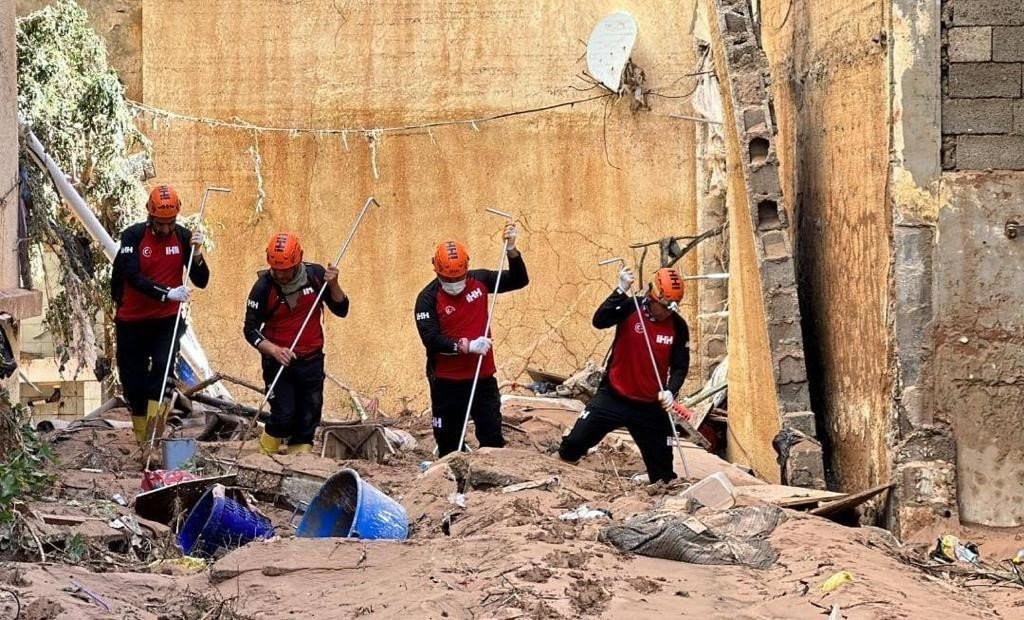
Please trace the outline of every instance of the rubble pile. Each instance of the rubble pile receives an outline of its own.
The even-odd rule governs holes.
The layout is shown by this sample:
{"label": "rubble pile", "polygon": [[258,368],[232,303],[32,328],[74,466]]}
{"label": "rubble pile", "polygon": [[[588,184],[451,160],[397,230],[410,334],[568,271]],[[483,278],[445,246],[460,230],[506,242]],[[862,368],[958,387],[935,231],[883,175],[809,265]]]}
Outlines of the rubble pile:
{"label": "rubble pile", "polygon": [[[182,467],[188,479],[152,479],[155,489],[143,492],[140,455],[122,408],[47,434],[56,459],[54,484],[42,497],[21,503],[16,509],[25,526],[12,531],[20,541],[5,548],[0,617],[44,618],[145,617],[174,619],[311,617],[546,618],[654,616],[686,610],[708,616],[819,617],[836,606],[846,618],[940,614],[981,618],[1024,605],[1024,587],[1000,576],[1000,567],[959,561],[955,542],[947,542],[953,556],[939,559],[932,548],[903,546],[882,529],[845,527],[801,511],[845,496],[767,484],[691,445],[687,450],[693,475],[709,481],[695,486],[696,479],[649,486],[634,479],[645,470],[628,436],[610,436],[577,466],[558,461],[551,448],[576,416],[577,403],[546,398],[546,410],[531,398],[505,397],[504,412],[511,446],[434,458],[429,418],[416,416],[371,421],[405,440],[387,459],[332,459],[313,454],[266,456],[248,451],[234,464],[238,441],[200,442],[195,456]],[[305,513],[328,479],[346,468],[402,508],[409,524],[405,541],[296,537]],[[271,524],[273,530],[239,545],[229,540],[211,554],[183,555],[177,535],[194,504],[214,487]],[[180,432],[198,434],[204,429],[195,425]]]}

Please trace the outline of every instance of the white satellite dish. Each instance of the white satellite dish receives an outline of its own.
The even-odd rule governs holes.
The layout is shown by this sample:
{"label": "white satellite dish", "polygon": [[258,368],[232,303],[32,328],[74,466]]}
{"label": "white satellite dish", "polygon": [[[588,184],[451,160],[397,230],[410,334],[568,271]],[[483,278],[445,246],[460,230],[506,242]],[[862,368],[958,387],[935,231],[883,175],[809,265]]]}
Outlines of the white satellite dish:
{"label": "white satellite dish", "polygon": [[586,60],[589,74],[613,92],[619,92],[624,69],[629,59],[638,34],[638,27],[632,15],[626,12],[619,11],[609,15],[598,23],[592,32],[587,44]]}

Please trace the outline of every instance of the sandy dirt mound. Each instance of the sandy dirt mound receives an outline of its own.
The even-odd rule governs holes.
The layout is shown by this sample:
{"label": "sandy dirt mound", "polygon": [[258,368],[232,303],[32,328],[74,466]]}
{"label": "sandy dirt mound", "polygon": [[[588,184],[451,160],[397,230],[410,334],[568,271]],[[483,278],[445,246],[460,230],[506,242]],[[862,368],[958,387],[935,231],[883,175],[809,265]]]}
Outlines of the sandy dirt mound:
{"label": "sandy dirt mound", "polygon": [[[628,476],[644,470],[632,444],[613,435],[577,466],[560,462],[550,451],[573,418],[561,412],[547,418],[540,409],[510,415],[508,422],[527,431],[508,430],[510,448],[433,458],[428,417],[400,418],[395,424],[416,436],[419,446],[382,464],[324,459],[314,455],[257,456],[251,443],[239,467],[262,477],[257,506],[272,518],[280,537],[236,549],[198,572],[178,565],[170,534],[149,534],[156,543],[142,549],[125,548],[126,533],[103,530],[112,518],[132,511],[112,501],[116,494],[130,501],[139,490],[141,460],[128,429],[86,429],[53,444],[61,463],[52,496],[29,504],[36,514],[77,516],[88,521],[77,525],[49,525],[38,533],[61,541],[77,532],[97,544],[75,565],[69,565],[67,550],[47,543],[49,564],[7,563],[0,570],[0,618],[14,617],[20,602],[21,618],[52,619],[109,618],[163,618],[174,620],[257,618],[638,618],[679,616],[745,618],[823,618],[838,604],[843,618],[1018,618],[1024,605],[1024,588],[962,587],[952,580],[921,571],[902,560],[912,548],[896,546],[886,534],[870,528],[852,529],[792,511],[767,539],[779,559],[767,570],[735,566],[704,566],[624,554],[597,540],[602,528],[677,502],[685,482],[649,487],[632,483]],[[293,538],[293,486],[281,485],[284,479],[308,478],[312,485],[345,466],[404,505],[410,519],[410,540],[405,543]],[[204,474],[221,473],[237,452],[237,441],[202,446]],[[687,452],[695,476],[723,469],[721,462],[695,449]],[[981,532],[992,557],[1016,544],[1006,533]],[[820,585],[837,571],[850,571],[854,580],[827,594]],[[574,522],[561,517],[584,504],[608,515]],[[736,467],[724,468],[736,485],[763,484]],[[33,559],[31,541],[20,559]]]}

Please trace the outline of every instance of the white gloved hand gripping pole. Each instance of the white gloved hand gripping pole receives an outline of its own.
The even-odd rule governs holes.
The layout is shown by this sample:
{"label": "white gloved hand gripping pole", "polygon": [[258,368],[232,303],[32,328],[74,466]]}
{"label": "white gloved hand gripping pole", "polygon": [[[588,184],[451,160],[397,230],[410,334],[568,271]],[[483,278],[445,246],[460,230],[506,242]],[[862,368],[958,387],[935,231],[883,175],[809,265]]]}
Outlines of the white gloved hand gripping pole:
{"label": "white gloved hand gripping pole", "polygon": [[[250,432],[272,395],[275,387],[283,373],[285,366],[281,365],[266,392],[255,414],[250,420],[245,430],[235,458],[236,465]],[[348,236],[340,250],[333,264],[338,267],[363,219],[369,207],[373,204],[380,205],[372,195],[366,201],[363,207],[358,215]],[[288,351],[293,351],[299,341],[313,314],[316,310],[328,286],[326,279],[319,289],[318,294],[290,346]]]}
{"label": "white gloved hand gripping pole", "polygon": [[[636,294],[631,294],[637,314],[637,316],[650,358],[652,366],[659,388],[659,392],[665,390],[664,383],[658,368],[649,336],[646,327],[640,306]],[[690,475],[688,466],[681,442],[675,424],[675,420],[670,412],[666,411],[674,439],[683,468],[684,476],[688,479]],[[617,263],[625,267],[625,260],[619,257],[617,257],[598,262],[602,266]],[[632,291],[627,291],[627,293],[632,293]]]}
{"label": "white gloved hand gripping pole", "polygon": [[[163,405],[166,394],[166,386],[175,352],[178,337],[178,328],[189,301],[179,302],[179,307],[175,319],[171,345],[162,379],[157,411],[157,419],[153,421],[150,437],[148,442],[149,450],[144,471],[149,471],[155,441],[160,419],[166,417],[167,412],[163,410]],[[204,192],[196,225],[201,227],[208,199],[210,192],[230,193],[231,189],[218,187],[207,187]],[[183,284],[188,282],[195,254],[195,244],[190,244],[189,254],[183,274]],[[173,399],[170,406],[173,407]]]}
{"label": "white gloved hand gripping pole", "polygon": [[[479,355],[465,415],[461,431],[457,452],[461,452],[464,446],[468,423],[483,362],[486,355]],[[504,269],[506,256],[508,251],[508,240],[505,239],[497,273],[496,282],[489,309],[483,336],[488,337],[496,303],[500,289],[501,276]],[[506,218],[508,223],[512,223],[514,219],[512,215],[492,208],[485,208],[487,212]]]}

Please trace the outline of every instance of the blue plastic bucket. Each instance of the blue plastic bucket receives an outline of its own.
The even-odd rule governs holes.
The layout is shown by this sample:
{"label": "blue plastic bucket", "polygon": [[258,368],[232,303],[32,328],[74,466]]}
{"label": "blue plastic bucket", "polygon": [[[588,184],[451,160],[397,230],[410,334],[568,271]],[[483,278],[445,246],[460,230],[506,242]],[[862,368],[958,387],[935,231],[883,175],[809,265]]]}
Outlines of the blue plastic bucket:
{"label": "blue plastic bucket", "polygon": [[183,465],[194,458],[197,450],[197,443],[195,439],[189,438],[162,439],[163,468],[167,470],[178,470]]}
{"label": "blue plastic bucket", "polygon": [[178,535],[178,544],[184,554],[201,557],[214,555],[219,549],[232,549],[243,545],[257,538],[270,538],[275,534],[271,523],[256,515],[237,502],[224,496],[224,487],[216,485],[205,493],[192,510]]}
{"label": "blue plastic bucket", "polygon": [[327,537],[404,540],[408,537],[408,517],[403,507],[391,498],[360,478],[357,472],[351,469],[343,469],[327,480],[311,502],[296,531],[298,537],[322,538]]}

